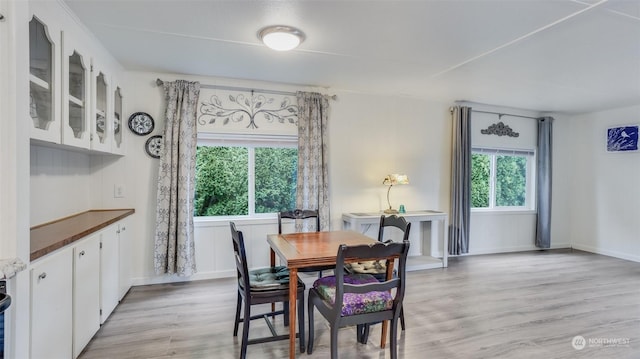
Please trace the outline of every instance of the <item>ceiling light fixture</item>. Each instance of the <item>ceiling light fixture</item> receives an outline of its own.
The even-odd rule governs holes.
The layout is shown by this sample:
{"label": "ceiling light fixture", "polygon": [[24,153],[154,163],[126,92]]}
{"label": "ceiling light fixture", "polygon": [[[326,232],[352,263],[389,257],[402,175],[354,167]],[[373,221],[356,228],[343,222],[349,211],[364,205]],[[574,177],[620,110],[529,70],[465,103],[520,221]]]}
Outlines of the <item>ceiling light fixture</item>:
{"label": "ceiling light fixture", "polygon": [[258,36],[261,41],[268,47],[277,51],[288,51],[295,48],[304,41],[305,37],[304,33],[298,29],[293,27],[280,25],[268,26],[259,31]]}

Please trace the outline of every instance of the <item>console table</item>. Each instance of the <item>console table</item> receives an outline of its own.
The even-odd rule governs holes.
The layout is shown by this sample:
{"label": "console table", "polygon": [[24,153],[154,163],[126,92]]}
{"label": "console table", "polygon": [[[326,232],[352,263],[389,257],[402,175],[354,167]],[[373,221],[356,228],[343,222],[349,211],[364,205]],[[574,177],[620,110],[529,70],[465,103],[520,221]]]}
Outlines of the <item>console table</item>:
{"label": "console table", "polygon": [[[411,244],[407,264],[407,270],[415,270],[448,267],[448,217],[447,213],[430,210],[421,210],[419,211],[409,211],[396,215],[404,217],[407,221],[412,223],[412,227],[410,233],[410,240]],[[384,214],[380,212],[369,212],[365,213],[345,213],[342,215],[343,225],[343,229],[357,231],[377,239],[380,216]],[[429,230],[430,236],[424,234]]]}

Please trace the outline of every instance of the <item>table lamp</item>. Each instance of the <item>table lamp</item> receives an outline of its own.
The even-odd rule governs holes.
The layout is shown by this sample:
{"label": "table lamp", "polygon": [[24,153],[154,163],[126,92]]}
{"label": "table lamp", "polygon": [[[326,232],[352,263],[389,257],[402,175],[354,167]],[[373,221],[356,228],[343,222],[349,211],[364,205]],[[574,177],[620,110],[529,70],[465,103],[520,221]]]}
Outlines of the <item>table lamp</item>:
{"label": "table lamp", "polygon": [[385,177],[383,181],[383,185],[389,186],[387,193],[387,200],[389,208],[384,210],[384,213],[389,214],[395,214],[399,213],[398,210],[392,208],[389,197],[391,189],[393,185],[402,184],[407,184],[409,183],[407,175],[403,174],[390,174]]}

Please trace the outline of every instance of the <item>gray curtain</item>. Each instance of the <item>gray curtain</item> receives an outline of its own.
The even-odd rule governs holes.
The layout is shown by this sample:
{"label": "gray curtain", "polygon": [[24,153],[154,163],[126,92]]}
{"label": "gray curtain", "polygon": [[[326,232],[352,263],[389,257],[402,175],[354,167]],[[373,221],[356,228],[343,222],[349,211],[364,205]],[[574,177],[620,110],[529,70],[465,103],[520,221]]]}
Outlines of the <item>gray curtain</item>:
{"label": "gray curtain", "polygon": [[538,138],[536,180],[537,199],[536,197],[537,214],[536,233],[535,245],[540,248],[550,248],[551,238],[551,210],[552,188],[552,124],[554,119],[551,117],[538,118]]}
{"label": "gray curtain", "polygon": [[[296,202],[297,209],[318,209],[320,218],[320,231],[329,231],[330,223],[328,160],[328,132],[327,128],[329,107],[328,97],[318,93],[297,92],[298,114],[298,160]],[[309,229],[302,227],[310,224],[304,222],[296,223],[296,231],[301,232]]]}
{"label": "gray curtain", "polygon": [[459,107],[457,106],[452,108],[453,131],[452,140],[452,147],[451,192],[449,239],[449,253],[453,255],[468,253],[469,248],[470,216],[471,199],[470,195],[471,185],[471,107]]}
{"label": "gray curtain", "polygon": [[196,272],[193,219],[194,203],[195,168],[197,137],[196,119],[197,105],[200,89],[200,83],[179,80],[174,82],[165,82],[163,86],[167,105],[165,115],[165,128],[163,136],[163,147],[161,155],[158,178],[157,199],[156,228],[154,254],[154,267],[157,274],[166,273],[170,274],[175,273],[181,276],[189,276]]}

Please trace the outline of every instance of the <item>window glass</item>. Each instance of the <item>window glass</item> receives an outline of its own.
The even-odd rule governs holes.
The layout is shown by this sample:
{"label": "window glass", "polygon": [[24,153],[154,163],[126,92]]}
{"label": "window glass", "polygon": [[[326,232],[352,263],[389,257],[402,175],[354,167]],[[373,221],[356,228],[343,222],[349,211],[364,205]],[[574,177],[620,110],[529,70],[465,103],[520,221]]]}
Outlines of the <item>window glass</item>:
{"label": "window glass", "polygon": [[471,204],[472,208],[484,208],[489,207],[490,183],[490,156],[483,154],[476,154],[475,152],[472,156],[472,167],[471,190]]}
{"label": "window glass", "polygon": [[274,213],[295,208],[295,202],[297,171],[297,149],[289,148],[255,148],[255,213]]}
{"label": "window glass", "polygon": [[220,147],[198,146],[196,157],[196,180],[194,216],[246,215],[249,213],[248,197],[248,149],[244,147]]}
{"label": "window glass", "polygon": [[295,200],[297,180],[297,149],[292,146],[274,143],[271,148],[265,141],[252,144],[245,140],[230,144],[202,146],[197,146],[195,204],[194,217],[211,216],[250,216],[256,214],[274,213],[295,208]]}
{"label": "window glass", "polygon": [[506,156],[502,155],[496,157],[496,206],[500,207],[509,206],[525,206],[526,194],[526,158],[521,156]]}
{"label": "window glass", "polygon": [[471,207],[478,209],[502,209],[506,208],[519,209],[533,209],[533,172],[534,152],[532,151],[474,148],[472,153],[471,196]]}

